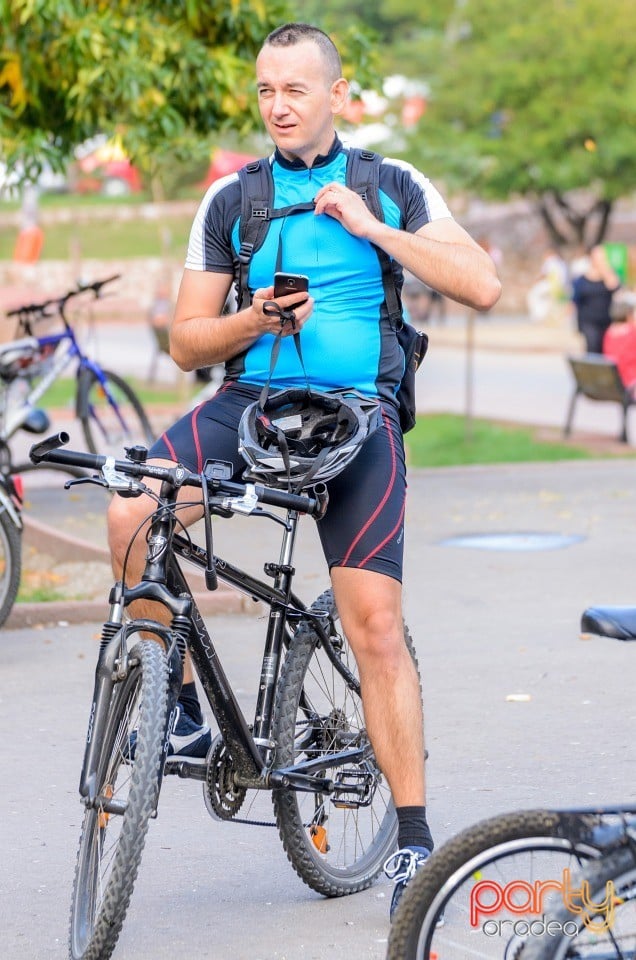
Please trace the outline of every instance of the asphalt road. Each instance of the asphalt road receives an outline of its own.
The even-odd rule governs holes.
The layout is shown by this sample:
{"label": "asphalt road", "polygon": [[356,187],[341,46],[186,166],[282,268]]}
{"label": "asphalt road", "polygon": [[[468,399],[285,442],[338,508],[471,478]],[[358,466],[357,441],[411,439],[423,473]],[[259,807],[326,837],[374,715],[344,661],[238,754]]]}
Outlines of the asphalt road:
{"label": "asphalt road", "polygon": [[[591,602],[628,603],[634,595],[632,571],[636,490],[632,461],[608,461],[410,472],[405,610],[420,660],[427,714],[429,817],[438,842],[480,817],[513,808],[572,803],[634,802],[636,719],[633,692],[636,650],[627,644],[579,637],[579,613]],[[332,960],[381,960],[385,957],[390,887],[386,881],[355,897],[326,902],[306,888],[290,869],[274,829],[212,822],[203,806],[200,784],[166,781],[157,821],[151,824],[139,878],[115,958],[158,960],[183,955],[210,960]],[[0,897],[4,952],[12,960],[66,957],[68,909],[81,816],[77,787],[99,626],[57,626],[1,632],[0,713],[5,775],[0,804],[1,871]],[[222,660],[251,715],[263,622],[256,613],[210,618]],[[562,549],[487,550],[445,545],[450,537],[472,534],[556,534],[576,538]],[[276,531],[248,520],[236,527],[234,519],[219,536],[219,552],[230,546],[259,566],[263,556],[277,557]],[[304,523],[296,555],[302,595],[318,595],[326,580],[312,522]],[[521,693],[530,699],[515,703],[506,697]],[[534,538],[524,537],[520,546],[536,545]]]}

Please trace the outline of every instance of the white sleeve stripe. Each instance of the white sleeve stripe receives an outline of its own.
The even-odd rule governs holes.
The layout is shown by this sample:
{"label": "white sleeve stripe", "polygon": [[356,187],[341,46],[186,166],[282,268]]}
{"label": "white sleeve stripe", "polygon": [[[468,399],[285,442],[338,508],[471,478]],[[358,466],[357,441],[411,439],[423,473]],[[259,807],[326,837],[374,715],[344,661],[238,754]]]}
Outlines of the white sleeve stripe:
{"label": "white sleeve stripe", "polygon": [[413,181],[420,187],[430,222],[439,219],[452,217],[447,205],[440,193],[427,177],[426,177],[410,163],[398,159],[390,158],[383,158],[382,164],[392,165],[401,169],[408,173]]}
{"label": "white sleeve stripe", "polygon": [[201,271],[205,270],[204,239],[206,217],[212,201],[219,191],[228,185],[238,180],[238,173],[233,173],[213,182],[206,192],[199,206],[192,224],[185,264],[185,268]]}

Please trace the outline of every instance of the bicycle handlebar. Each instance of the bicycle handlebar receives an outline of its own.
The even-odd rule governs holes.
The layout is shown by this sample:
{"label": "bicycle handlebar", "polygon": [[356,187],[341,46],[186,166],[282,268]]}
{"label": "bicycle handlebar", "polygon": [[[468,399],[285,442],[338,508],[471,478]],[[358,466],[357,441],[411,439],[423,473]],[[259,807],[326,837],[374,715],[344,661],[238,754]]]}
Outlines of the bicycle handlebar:
{"label": "bicycle handlebar", "polygon": [[88,284],[84,284],[78,283],[77,289],[72,289],[61,297],[22,306],[9,311],[5,315],[7,318],[15,316],[21,317],[38,314],[41,319],[55,315],[47,311],[49,307],[55,306],[58,312],[62,310],[68,301],[74,297],[88,291],[93,291],[95,298],[99,298],[102,288],[106,285],[120,278],[122,274],[117,274],[105,279]]}
{"label": "bicycle handlebar", "polygon": [[[167,467],[129,460],[115,460],[104,455],[59,449],[69,442],[69,435],[63,431],[33,445],[30,450],[30,459],[35,465],[47,462],[101,471],[107,463],[117,473],[134,478],[148,478],[170,483],[176,488],[183,486],[202,487],[201,473],[194,473],[179,465]],[[328,494],[324,484],[316,484],[312,496],[290,493],[260,484],[241,483],[217,478],[207,478],[208,489],[216,495],[223,495],[238,499],[254,496],[260,503],[292,510],[319,518],[324,516],[328,502]]]}

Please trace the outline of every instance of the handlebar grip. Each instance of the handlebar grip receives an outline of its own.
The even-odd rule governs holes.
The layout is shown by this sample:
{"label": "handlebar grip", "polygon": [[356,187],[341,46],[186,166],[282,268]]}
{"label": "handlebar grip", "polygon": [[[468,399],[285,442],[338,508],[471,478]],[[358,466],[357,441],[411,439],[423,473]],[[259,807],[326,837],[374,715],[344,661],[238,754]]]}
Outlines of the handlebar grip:
{"label": "handlebar grip", "polygon": [[326,510],[328,499],[327,491],[324,484],[317,484],[315,490],[317,496],[313,497],[298,494],[294,494],[260,485],[256,485],[257,496],[260,501],[267,504],[293,510],[321,518]]}
{"label": "handlebar grip", "polygon": [[68,443],[70,438],[67,432],[63,431],[55,435],[50,436],[44,440],[33,445],[30,449],[29,455],[32,462],[36,464],[42,462],[50,452]]}
{"label": "handlebar grip", "polygon": [[69,435],[63,431],[32,446],[29,454],[31,461],[36,464],[47,462],[62,464],[98,470],[103,466],[107,459],[105,456],[77,451],[66,451],[59,448],[69,442]]}

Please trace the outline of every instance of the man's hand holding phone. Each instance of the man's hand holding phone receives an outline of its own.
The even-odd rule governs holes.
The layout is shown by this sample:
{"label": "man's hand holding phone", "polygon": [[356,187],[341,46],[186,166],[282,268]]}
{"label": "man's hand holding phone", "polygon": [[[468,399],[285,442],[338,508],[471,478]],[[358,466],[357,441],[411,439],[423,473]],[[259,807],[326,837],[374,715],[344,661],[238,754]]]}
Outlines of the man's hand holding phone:
{"label": "man's hand holding phone", "polygon": [[299,331],[312,312],[314,302],[308,293],[309,280],[305,275],[277,272],[274,278],[274,286],[256,291],[254,295],[253,306],[263,314],[264,326],[267,332],[276,333],[282,330],[281,336],[289,336]]}
{"label": "man's hand holding phone", "polygon": [[[284,298],[294,294],[304,294],[308,293],[309,283],[308,277],[304,275],[278,272],[274,276],[274,295],[275,299]],[[287,309],[294,309],[300,306],[306,301],[307,297],[303,297],[290,304],[282,304]]]}

